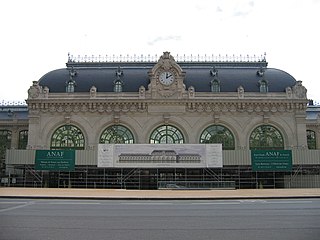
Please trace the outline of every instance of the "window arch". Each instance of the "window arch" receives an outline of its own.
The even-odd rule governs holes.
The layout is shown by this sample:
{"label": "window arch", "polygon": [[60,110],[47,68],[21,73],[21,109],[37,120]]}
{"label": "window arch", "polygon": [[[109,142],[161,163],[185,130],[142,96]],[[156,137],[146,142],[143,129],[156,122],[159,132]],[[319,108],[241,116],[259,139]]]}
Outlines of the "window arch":
{"label": "window arch", "polygon": [[27,148],[28,138],[28,130],[23,130],[19,132],[19,143],[18,148],[21,149],[25,149]]}
{"label": "window arch", "polygon": [[202,133],[200,137],[200,143],[205,143],[203,144],[210,143],[222,143],[223,150],[234,150],[235,148],[235,142],[234,137],[231,131],[227,128],[221,125],[212,125],[208,127],[202,132]]}
{"label": "window arch", "polygon": [[307,130],[307,141],[308,149],[315,149],[317,148],[316,141],[316,135],[315,131],[309,130]]}
{"label": "window arch", "polygon": [[107,143],[111,144],[113,143],[130,144],[134,143],[134,138],[132,132],[127,128],[121,125],[114,125],[105,129],[101,135],[99,141],[99,143]]}
{"label": "window arch", "polygon": [[51,138],[51,144],[50,148],[53,149],[84,149],[85,143],[84,136],[81,130],[77,127],[73,125],[64,125],[57,129],[53,134]]}
{"label": "window arch", "polygon": [[257,150],[262,149],[260,150],[267,149],[284,149],[284,141],[282,135],[279,130],[272,126],[268,125],[262,125],[260,126],[259,126],[253,130],[250,136],[249,144],[250,146],[250,150]]}
{"label": "window arch", "polygon": [[152,144],[179,144],[184,143],[184,139],[183,135],[180,130],[173,126],[169,125],[162,125],[157,128],[151,133],[149,141]]}

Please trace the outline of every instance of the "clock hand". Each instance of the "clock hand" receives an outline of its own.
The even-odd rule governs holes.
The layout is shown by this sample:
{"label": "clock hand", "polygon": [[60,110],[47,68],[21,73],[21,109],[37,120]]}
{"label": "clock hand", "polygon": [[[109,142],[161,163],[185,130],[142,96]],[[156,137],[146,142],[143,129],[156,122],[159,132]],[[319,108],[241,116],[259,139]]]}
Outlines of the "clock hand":
{"label": "clock hand", "polygon": [[167,80],[169,78],[173,75],[171,74],[167,74],[166,77]]}

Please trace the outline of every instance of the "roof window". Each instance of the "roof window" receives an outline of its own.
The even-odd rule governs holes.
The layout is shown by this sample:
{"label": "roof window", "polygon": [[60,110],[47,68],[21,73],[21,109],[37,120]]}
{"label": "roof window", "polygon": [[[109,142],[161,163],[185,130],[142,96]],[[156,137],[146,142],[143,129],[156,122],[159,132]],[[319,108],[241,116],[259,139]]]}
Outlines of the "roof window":
{"label": "roof window", "polygon": [[265,80],[261,80],[260,82],[259,80],[260,88],[260,92],[263,93],[267,93],[268,91],[268,82]]}

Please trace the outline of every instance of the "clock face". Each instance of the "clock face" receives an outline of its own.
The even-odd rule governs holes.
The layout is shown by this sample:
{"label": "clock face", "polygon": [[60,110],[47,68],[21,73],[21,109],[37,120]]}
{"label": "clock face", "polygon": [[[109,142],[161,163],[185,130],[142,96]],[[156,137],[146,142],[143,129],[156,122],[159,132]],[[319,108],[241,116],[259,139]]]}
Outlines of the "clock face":
{"label": "clock face", "polygon": [[174,82],[174,78],[173,73],[166,71],[164,72],[163,72],[159,75],[159,79],[160,83],[162,83],[164,85],[169,85],[173,83]]}

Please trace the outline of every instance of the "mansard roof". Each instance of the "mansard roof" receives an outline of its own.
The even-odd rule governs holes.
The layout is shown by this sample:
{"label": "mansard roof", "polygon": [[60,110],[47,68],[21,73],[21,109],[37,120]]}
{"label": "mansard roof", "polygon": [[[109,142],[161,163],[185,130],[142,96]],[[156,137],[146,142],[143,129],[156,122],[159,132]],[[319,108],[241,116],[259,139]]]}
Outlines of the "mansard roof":
{"label": "mansard roof", "polygon": [[4,105],[0,104],[0,124],[2,120],[3,121],[11,121],[13,122],[15,120],[28,120],[28,109],[27,105]]}
{"label": "mansard roof", "polygon": [[[194,87],[196,92],[211,92],[211,81],[213,80],[212,69],[218,72],[217,77],[220,83],[220,92],[236,92],[238,87],[242,86],[246,92],[259,92],[259,83],[262,79],[267,81],[269,92],[285,92],[286,87],[290,87],[294,86],[296,82],[295,78],[286,72],[275,68],[267,68],[267,62],[263,58],[262,60],[246,61],[217,61],[213,60],[209,61],[176,61],[177,63],[185,73],[184,83],[187,90],[190,86]],[[154,61],[107,61],[103,62],[97,61],[75,61],[70,58],[65,68],[54,70],[41,77],[39,81],[39,85],[48,87],[51,93],[66,92],[66,84],[70,79],[71,75],[76,84],[75,92],[89,92],[91,87],[95,86],[98,92],[114,92],[114,82],[117,78],[116,73],[120,67],[122,72],[123,92],[138,92],[140,86],[144,86],[146,90],[150,81],[148,73],[154,66],[158,62]]]}

